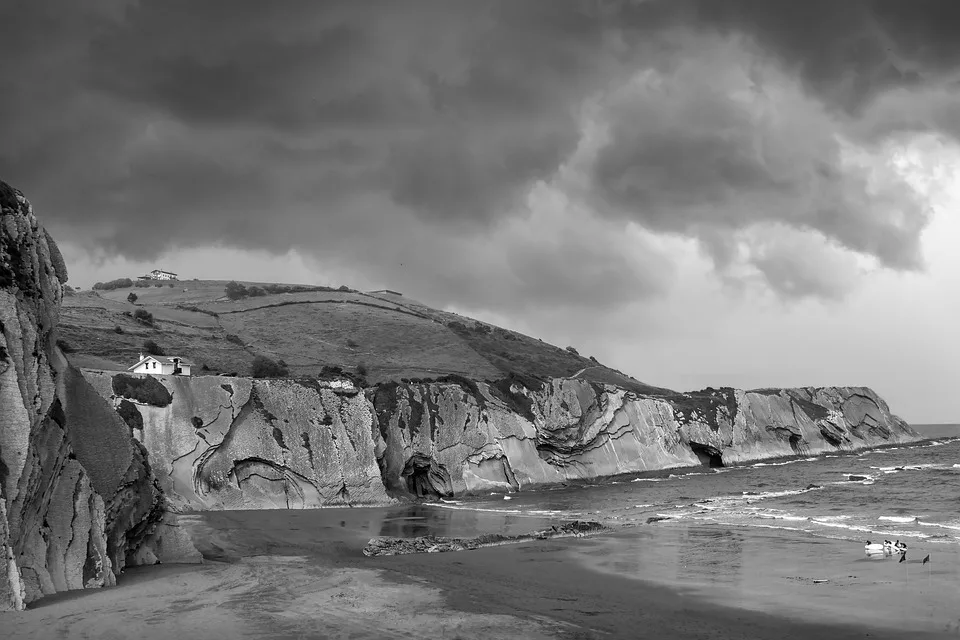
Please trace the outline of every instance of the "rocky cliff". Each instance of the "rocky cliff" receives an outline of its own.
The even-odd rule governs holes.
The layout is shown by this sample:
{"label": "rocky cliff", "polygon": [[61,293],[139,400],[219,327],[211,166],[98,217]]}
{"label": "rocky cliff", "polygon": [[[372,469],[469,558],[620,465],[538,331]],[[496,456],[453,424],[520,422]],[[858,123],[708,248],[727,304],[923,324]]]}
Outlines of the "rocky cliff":
{"label": "rocky cliff", "polygon": [[[289,380],[254,380],[232,377],[135,376],[86,371],[85,375],[103,396],[112,400],[149,452],[164,489],[174,504],[183,509],[307,508],[312,507],[389,503],[377,462],[385,446],[374,426],[371,408],[361,391],[347,382],[320,383]],[[159,390],[146,393],[131,380],[159,381]]]}
{"label": "rocky cliff", "polygon": [[[158,540],[170,522],[164,523],[164,498],[148,463],[146,450],[134,439],[116,413],[66,361],[56,344],[56,328],[66,270],[56,245],[38,223],[27,200],[19,192],[0,181],[0,551],[3,567],[0,583],[0,609],[19,609],[40,596],[70,589],[110,585],[128,562],[156,561],[162,547]],[[185,541],[171,533],[167,546],[177,548]]]}
{"label": "rocky cliff", "polygon": [[716,466],[789,455],[808,455],[910,441],[918,436],[867,388],[818,388],[746,391],[724,389],[657,397],[641,396],[617,387],[573,379],[478,382],[463,379],[414,384],[386,384],[361,392],[346,381],[251,380],[232,377],[157,377],[149,382],[161,387],[152,404],[139,398],[132,381],[145,377],[86,371],[90,383],[125,415],[157,466],[163,488],[181,507],[204,509],[296,507],[380,503],[402,496],[450,496],[490,490],[521,490],[535,485],[685,466]]}

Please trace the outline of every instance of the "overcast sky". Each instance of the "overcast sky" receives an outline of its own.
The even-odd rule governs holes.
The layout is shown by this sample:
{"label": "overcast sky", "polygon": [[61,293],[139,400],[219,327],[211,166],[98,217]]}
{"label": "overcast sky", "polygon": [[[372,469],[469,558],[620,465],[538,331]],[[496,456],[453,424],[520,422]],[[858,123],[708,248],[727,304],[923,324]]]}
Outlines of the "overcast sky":
{"label": "overcast sky", "polygon": [[686,390],[711,386],[870,385],[910,422],[960,422],[960,144],[960,2],[719,0],[316,1],[6,0],[0,7],[0,178],[22,189],[65,252],[73,284],[82,286],[159,267],[191,277],[301,282],[398,289],[412,297],[578,349],[650,383]]}

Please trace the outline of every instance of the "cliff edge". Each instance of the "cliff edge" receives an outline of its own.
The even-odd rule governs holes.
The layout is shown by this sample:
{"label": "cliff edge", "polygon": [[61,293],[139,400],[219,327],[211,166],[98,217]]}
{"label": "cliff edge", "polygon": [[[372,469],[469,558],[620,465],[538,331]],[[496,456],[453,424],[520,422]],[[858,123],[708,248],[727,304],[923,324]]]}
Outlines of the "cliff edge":
{"label": "cliff edge", "polygon": [[164,528],[164,497],[148,462],[146,449],[131,436],[125,424],[76,369],[71,368],[56,344],[56,331],[66,268],[55,243],[38,222],[29,203],[20,192],[0,180],[0,549],[4,568],[0,586],[0,610],[20,609],[38,597],[66,590],[115,584],[115,578],[129,562],[155,562],[161,547],[158,537]]}
{"label": "cliff edge", "polygon": [[438,382],[382,384],[362,391],[346,380],[255,380],[232,377],[139,376],[87,370],[83,374],[125,417],[150,454],[168,498],[182,509],[252,509],[384,504],[394,499],[448,497],[488,491],[517,491],[540,485],[678,467],[719,466],[792,455],[812,455],[912,441],[919,437],[871,389],[855,387],[743,391],[722,389],[655,397],[576,378],[510,380],[488,383],[461,379]]}

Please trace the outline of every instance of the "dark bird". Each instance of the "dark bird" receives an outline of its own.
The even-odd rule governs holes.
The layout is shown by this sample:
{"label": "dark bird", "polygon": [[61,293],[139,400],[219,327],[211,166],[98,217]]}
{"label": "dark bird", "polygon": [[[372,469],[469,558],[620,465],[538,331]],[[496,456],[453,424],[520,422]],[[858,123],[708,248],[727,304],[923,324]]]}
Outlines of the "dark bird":
{"label": "dark bird", "polygon": [[898,562],[898,563],[902,563],[906,561],[906,553],[902,554]]}
{"label": "dark bird", "polygon": [[929,554],[923,559],[922,564],[925,564],[929,562],[930,560],[930,556]]}

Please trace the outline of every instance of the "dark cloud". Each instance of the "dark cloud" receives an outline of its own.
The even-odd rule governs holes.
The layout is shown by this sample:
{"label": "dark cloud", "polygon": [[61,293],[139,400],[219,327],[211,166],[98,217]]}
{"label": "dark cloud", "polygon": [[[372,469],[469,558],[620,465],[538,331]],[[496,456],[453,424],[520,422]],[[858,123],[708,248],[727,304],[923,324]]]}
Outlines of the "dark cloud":
{"label": "dark cloud", "polygon": [[[616,214],[626,216],[651,229],[700,238],[723,264],[734,250],[728,245],[744,241],[739,231],[770,223],[818,233],[853,251],[874,256],[885,266],[899,269],[918,268],[922,263],[918,236],[931,215],[923,201],[906,182],[883,164],[863,157],[869,154],[837,137],[852,133],[851,120],[834,116],[821,103],[806,96],[780,70],[758,62],[735,41],[702,39],[686,47],[668,75],[650,71],[609,96],[598,118],[609,125],[609,142],[600,149],[591,173],[595,185],[591,193]],[[754,263],[762,269],[777,262]],[[685,57],[696,47],[701,55]]]}
{"label": "dark cloud", "polygon": [[[765,240],[760,230],[781,227],[822,238],[810,251],[865,253],[891,269],[915,268],[922,262],[917,243],[928,213],[896,177],[868,159],[887,135],[910,130],[956,130],[956,90],[943,82],[958,64],[955,3],[678,1],[605,2],[499,1],[347,2],[155,1],[67,3],[6,2],[0,12],[5,34],[0,73],[7,80],[0,105],[0,176],[26,191],[53,230],[84,246],[147,260],[173,247],[222,244],[281,253],[294,247],[373,277],[395,278],[433,293],[435,302],[476,297],[495,310],[532,305],[612,305],[654,295],[670,283],[669,257],[625,241],[627,225],[698,240],[726,276],[734,266],[751,265],[773,289],[793,295],[838,295],[836,288],[803,268],[805,254]],[[529,202],[530,189],[550,189],[572,198],[551,217]]]}
{"label": "dark cloud", "polygon": [[828,0],[754,2],[750,0],[715,2],[704,0],[681,2],[693,22],[703,27],[730,34],[744,34],[756,40],[764,51],[776,57],[786,69],[799,75],[808,87],[833,105],[852,110],[860,109],[880,92],[899,86],[916,86],[928,81],[936,81],[941,73],[954,71],[960,62],[960,44],[955,35],[960,19],[960,5],[949,0],[920,0],[912,3],[895,0],[851,0],[840,2]]}

